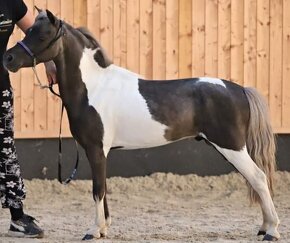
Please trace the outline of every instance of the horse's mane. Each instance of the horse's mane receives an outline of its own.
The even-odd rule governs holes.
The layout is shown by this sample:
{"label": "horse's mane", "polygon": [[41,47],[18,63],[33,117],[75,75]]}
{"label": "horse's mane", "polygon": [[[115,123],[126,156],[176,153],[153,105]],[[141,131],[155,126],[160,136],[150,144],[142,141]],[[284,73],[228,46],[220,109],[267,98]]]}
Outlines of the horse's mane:
{"label": "horse's mane", "polygon": [[108,57],[105,51],[99,43],[95,38],[93,34],[85,27],[79,27],[75,29],[78,30],[90,43],[94,49],[97,49],[97,51],[94,57],[95,57],[95,59],[101,67],[105,68],[112,64],[112,62]]}
{"label": "horse's mane", "polygon": [[93,47],[97,48],[101,48],[100,44],[98,42],[95,38],[93,34],[85,27],[79,27],[75,29],[77,30],[83,34],[90,42],[93,46]]}

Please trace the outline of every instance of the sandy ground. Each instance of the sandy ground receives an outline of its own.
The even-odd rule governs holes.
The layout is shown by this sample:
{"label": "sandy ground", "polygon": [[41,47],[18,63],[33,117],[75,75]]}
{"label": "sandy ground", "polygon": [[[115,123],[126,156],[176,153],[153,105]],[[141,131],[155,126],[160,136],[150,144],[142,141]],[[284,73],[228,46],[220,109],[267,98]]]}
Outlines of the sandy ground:
{"label": "sandy ground", "polygon": [[[194,175],[181,176],[171,174],[157,173],[147,177],[123,178],[112,178],[108,180],[108,195],[110,211],[112,216],[112,224],[107,238],[98,240],[98,242],[222,242],[255,242],[260,239],[256,234],[262,221],[260,209],[257,205],[250,207],[247,197],[247,190],[243,178],[236,173],[215,177],[201,177]],[[68,186],[60,185],[57,181],[39,180],[26,181],[28,195],[25,204],[25,211],[38,219],[46,234],[44,239],[20,239],[7,237],[6,233],[9,225],[9,217],[8,210],[0,209],[0,243],[29,242],[81,242],[81,238],[94,220],[94,205],[91,193],[91,181],[74,181]],[[274,201],[281,221],[279,229],[281,236],[280,242],[290,242],[290,173],[280,172],[276,176],[276,192]]]}

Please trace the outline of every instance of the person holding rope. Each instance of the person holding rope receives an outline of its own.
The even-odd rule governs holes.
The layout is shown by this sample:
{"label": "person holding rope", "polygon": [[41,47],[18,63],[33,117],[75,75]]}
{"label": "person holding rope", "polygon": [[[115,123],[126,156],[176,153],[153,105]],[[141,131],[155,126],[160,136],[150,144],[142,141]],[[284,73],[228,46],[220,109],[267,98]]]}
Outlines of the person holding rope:
{"label": "person holding rope", "polygon": [[[0,3],[0,83],[0,165],[0,197],[3,208],[10,208],[11,220],[10,228],[8,232],[9,236],[36,238],[42,238],[44,234],[42,229],[36,224],[34,218],[24,213],[23,208],[23,202],[26,194],[24,184],[21,175],[19,163],[16,152],[14,137],[14,130],[13,126],[14,122],[13,105],[13,92],[8,73],[3,66],[3,55],[6,50],[9,38],[13,31],[15,24],[25,33],[34,23],[34,18],[32,14],[27,8],[23,0],[1,0]],[[49,62],[45,64],[48,81],[51,85],[56,82],[56,70],[53,62]]]}

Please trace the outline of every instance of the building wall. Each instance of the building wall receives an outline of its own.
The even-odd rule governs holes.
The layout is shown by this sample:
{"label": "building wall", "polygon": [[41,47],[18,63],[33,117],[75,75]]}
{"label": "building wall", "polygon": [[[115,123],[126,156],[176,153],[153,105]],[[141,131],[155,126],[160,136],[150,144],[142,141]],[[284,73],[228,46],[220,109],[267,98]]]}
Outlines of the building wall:
{"label": "building wall", "polygon": [[[276,133],[290,133],[290,1],[286,0],[24,0],[30,9],[35,5],[43,9],[47,8],[65,21],[75,26],[86,26],[91,30],[115,63],[140,74],[147,78],[164,79],[205,76],[217,77],[231,80],[245,86],[254,86],[264,95],[268,102],[273,125]],[[15,92],[15,119],[16,138],[45,138],[58,136],[58,130],[60,114],[60,103],[58,98],[34,85],[36,81],[31,69],[24,69],[19,72],[11,75]],[[22,35],[17,29],[11,39],[10,46],[20,39]],[[63,123],[65,137],[70,135],[66,116]],[[42,82],[46,82],[43,68],[40,64],[38,69]]]}
{"label": "building wall", "polygon": [[[193,173],[202,176],[225,174],[235,170],[233,166],[224,159],[213,147],[208,145],[203,141],[198,142],[193,139],[187,139],[171,144],[154,148],[131,150],[114,150],[109,153],[107,164],[107,177],[118,176],[127,177],[148,175],[157,172],[169,172],[179,174],[189,174]],[[41,178],[42,179],[53,179],[57,178],[58,172],[58,143],[57,139],[18,139],[16,143],[22,174],[25,179]],[[76,159],[76,151],[73,139],[72,138],[63,139],[62,164],[62,178],[63,180],[70,176],[75,165]],[[276,156],[277,160],[277,169],[281,171],[290,171],[290,165],[289,161],[290,155],[290,135],[283,134],[277,137],[277,142],[278,148]],[[80,154],[79,166],[77,170],[76,179],[91,179],[91,171],[90,166],[83,149],[79,148]]]}

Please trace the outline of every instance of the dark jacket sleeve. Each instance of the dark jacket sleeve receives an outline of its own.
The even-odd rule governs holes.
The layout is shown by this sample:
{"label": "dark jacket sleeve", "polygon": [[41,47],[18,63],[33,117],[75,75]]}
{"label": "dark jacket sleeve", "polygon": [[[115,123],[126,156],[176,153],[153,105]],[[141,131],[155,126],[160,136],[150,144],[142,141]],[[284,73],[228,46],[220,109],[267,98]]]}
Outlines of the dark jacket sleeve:
{"label": "dark jacket sleeve", "polygon": [[23,0],[9,0],[12,2],[13,18],[14,23],[16,23],[24,17],[27,12],[27,7],[25,3],[24,4]]}

